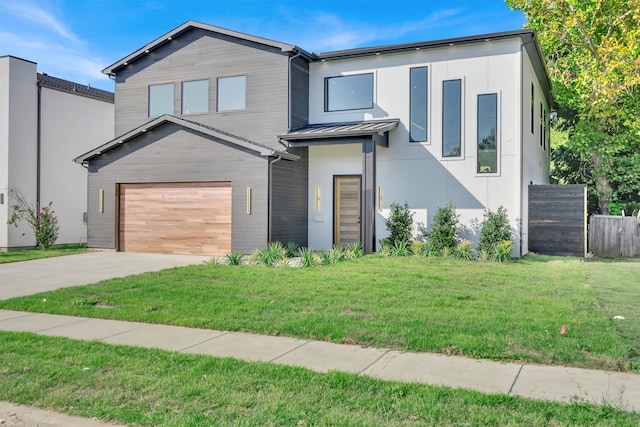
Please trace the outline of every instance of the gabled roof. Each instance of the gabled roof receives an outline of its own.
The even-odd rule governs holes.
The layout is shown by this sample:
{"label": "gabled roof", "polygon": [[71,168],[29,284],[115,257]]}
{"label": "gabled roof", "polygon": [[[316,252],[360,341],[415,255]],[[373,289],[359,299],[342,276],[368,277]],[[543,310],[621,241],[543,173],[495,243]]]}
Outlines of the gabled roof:
{"label": "gabled roof", "polygon": [[39,86],[60,90],[66,92],[88,97],[113,103],[114,101],[114,93],[107,91],[80,84],[48,75],[45,73],[37,73],[37,81]]}
{"label": "gabled roof", "polygon": [[250,140],[203,124],[169,115],[163,115],[140,126],[96,148],[74,159],[76,163],[86,164],[92,159],[126,142],[131,141],[149,130],[167,123],[172,123],[185,128],[200,132],[215,138],[223,140],[239,147],[253,151],[262,156],[271,156],[280,157],[286,160],[298,160],[299,156],[283,151],[279,151],[269,147]]}
{"label": "gabled roof", "polygon": [[131,63],[170,42],[174,39],[193,29],[200,29],[228,36],[279,49],[283,52],[299,53],[306,58],[311,59],[313,55],[294,45],[284,43],[243,33],[190,20],[158,38],[115,63],[105,68],[102,72],[108,75],[115,75],[118,69]]}
{"label": "gabled roof", "polygon": [[286,134],[277,136],[284,141],[293,141],[298,140],[338,138],[371,135],[380,135],[397,127],[400,119],[388,119],[386,120],[377,120],[357,122],[341,123],[317,124],[309,125],[302,128],[292,130]]}

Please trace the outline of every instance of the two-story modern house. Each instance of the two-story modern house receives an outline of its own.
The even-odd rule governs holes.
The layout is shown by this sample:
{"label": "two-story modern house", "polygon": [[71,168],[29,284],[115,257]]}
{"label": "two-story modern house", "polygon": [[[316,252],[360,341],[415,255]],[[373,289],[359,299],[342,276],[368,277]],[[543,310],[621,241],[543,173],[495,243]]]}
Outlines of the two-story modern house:
{"label": "two-story modern house", "polygon": [[16,202],[13,196],[15,191],[20,192],[28,202],[42,206],[51,203],[59,224],[59,234],[56,244],[87,244],[87,173],[71,160],[76,156],[114,136],[114,110],[113,93],[37,72],[37,63],[12,56],[0,56],[0,251],[9,248],[31,247],[35,245],[35,236],[24,221],[12,226],[6,223],[12,214],[12,207]]}
{"label": "two-story modern house", "polygon": [[534,32],[526,30],[444,40],[312,54],[298,47],[191,21],[175,29],[103,70],[115,80],[116,138],[75,159],[89,169],[89,245],[120,250],[222,255],[232,250],[247,252],[273,241],[294,242],[317,249],[362,241],[366,253],[375,251],[378,240],[386,235],[384,220],[391,204],[408,202],[416,221],[428,227],[437,209],[450,201],[457,207],[470,238],[485,209],[506,208],[518,233],[514,256],[527,253],[528,184],[548,182],[549,170],[548,118],[551,102],[549,81]]}

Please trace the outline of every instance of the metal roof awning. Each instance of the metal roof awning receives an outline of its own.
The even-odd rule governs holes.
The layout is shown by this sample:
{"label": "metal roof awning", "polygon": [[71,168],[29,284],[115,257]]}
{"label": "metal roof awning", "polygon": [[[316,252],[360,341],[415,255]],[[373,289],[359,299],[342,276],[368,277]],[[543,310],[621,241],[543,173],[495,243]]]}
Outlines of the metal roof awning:
{"label": "metal roof awning", "polygon": [[399,119],[388,119],[386,120],[377,120],[357,122],[341,123],[314,124],[303,127],[278,136],[281,141],[293,147],[347,143],[357,143],[364,137],[374,137],[378,145],[388,146],[387,133],[392,130],[398,127]]}

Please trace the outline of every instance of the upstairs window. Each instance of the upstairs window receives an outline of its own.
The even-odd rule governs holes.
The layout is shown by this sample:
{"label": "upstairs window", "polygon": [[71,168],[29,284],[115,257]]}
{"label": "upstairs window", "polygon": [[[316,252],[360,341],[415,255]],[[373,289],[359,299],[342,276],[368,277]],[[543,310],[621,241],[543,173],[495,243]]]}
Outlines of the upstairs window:
{"label": "upstairs window", "polygon": [[443,81],[443,98],[442,117],[443,123],[442,128],[443,138],[442,157],[461,157],[461,139],[462,109],[461,96],[462,82],[459,78],[458,80]]}
{"label": "upstairs window", "polygon": [[217,78],[217,111],[219,112],[241,110],[246,109],[246,76],[235,76],[231,77]]}
{"label": "upstairs window", "polygon": [[427,142],[427,136],[428,84],[428,72],[427,67],[420,67],[418,68],[411,68],[410,73],[410,142]]}
{"label": "upstairs window", "polygon": [[324,112],[366,109],[373,109],[373,73],[365,74],[345,76],[329,77],[325,78],[325,85]]}
{"label": "upstairs window", "polygon": [[174,114],[174,83],[169,84],[151,85],[149,86],[148,99],[149,103],[148,110],[149,117],[156,117],[165,114]]}
{"label": "upstairs window", "polygon": [[478,166],[477,173],[497,173],[497,93],[478,95],[477,103],[477,156]]}
{"label": "upstairs window", "polygon": [[534,84],[532,82],[531,85],[530,106],[530,128],[531,134],[534,134],[535,120],[534,110],[535,108],[535,100],[534,96],[535,92]]}
{"label": "upstairs window", "polygon": [[182,114],[184,115],[188,114],[207,113],[209,110],[209,80],[202,80],[198,81],[182,82]]}

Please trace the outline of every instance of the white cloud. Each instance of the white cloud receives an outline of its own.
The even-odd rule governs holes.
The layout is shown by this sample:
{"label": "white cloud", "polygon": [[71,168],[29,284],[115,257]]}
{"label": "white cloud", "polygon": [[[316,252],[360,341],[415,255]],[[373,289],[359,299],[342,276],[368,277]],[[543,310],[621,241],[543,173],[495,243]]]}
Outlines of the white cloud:
{"label": "white cloud", "polygon": [[54,33],[66,39],[75,43],[80,43],[80,39],[65,25],[48,12],[36,6],[26,3],[15,4],[11,2],[8,6],[6,11],[18,17],[40,25],[40,28]]}

